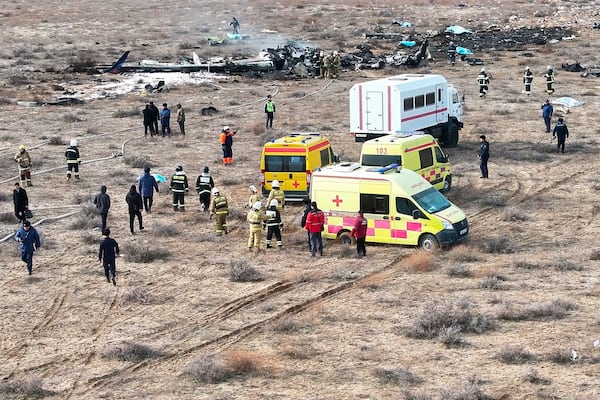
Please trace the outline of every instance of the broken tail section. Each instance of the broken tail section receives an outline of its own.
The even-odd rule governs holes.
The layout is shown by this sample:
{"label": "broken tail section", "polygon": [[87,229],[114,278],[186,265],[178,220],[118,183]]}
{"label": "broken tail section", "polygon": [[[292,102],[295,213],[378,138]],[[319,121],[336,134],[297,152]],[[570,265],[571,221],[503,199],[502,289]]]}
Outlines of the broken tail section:
{"label": "broken tail section", "polygon": [[128,56],[130,51],[127,51],[123,53],[123,55],[110,67],[105,69],[103,72],[116,74],[121,72],[121,69],[126,60]]}

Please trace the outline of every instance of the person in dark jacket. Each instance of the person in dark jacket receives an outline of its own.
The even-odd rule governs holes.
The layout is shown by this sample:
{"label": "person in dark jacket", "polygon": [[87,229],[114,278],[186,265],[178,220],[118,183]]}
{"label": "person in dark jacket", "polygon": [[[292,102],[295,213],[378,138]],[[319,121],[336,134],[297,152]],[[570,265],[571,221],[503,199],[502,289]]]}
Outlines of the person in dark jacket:
{"label": "person in dark jacket", "polygon": [[80,179],[79,172],[79,166],[81,163],[80,154],[78,148],[78,143],[76,139],[71,139],[70,146],[66,149],[65,154],[67,165],[67,182],[69,182],[71,178],[71,174],[74,173],[75,178],[78,180]]}
{"label": "person in dark jacket", "polygon": [[357,257],[360,258],[366,256],[366,247],[365,245],[367,233],[368,221],[364,216],[363,211],[359,209],[358,215],[355,221],[353,228],[350,235],[356,239],[357,253]]}
{"label": "person in dark jacket", "polygon": [[156,120],[154,112],[151,108],[149,104],[148,103],[143,111],[144,136],[147,137],[148,131],[150,132],[151,137],[153,137],[156,132],[154,130],[154,123]]}
{"label": "person in dark jacket", "polygon": [[[306,221],[308,214],[311,210],[311,202],[309,197],[305,196],[303,199],[304,208],[302,216],[300,226],[304,229],[306,225]],[[307,241],[309,250],[311,249],[310,234],[311,233],[307,231]]]}
{"label": "person in dark jacket", "polygon": [[320,256],[323,256],[323,246],[321,233],[324,229],[325,219],[324,213],[318,208],[317,203],[313,201],[311,204],[311,210],[307,216],[305,228],[310,234],[311,248],[311,255],[313,258],[318,250]]}
{"label": "person in dark jacket", "polygon": [[189,189],[187,177],[184,171],[182,166],[177,166],[175,174],[171,176],[170,188],[173,194],[173,207],[174,211],[185,211],[185,194]]}
{"label": "person in dark jacket", "polygon": [[447,52],[451,65],[455,65],[457,49],[456,45],[451,41],[448,46],[447,48]]}
{"label": "person in dark jacket", "polygon": [[138,217],[139,227],[140,231],[144,229],[142,222],[142,216],[141,211],[143,208],[143,203],[142,196],[137,191],[135,185],[131,185],[130,189],[126,197],[126,202],[128,205],[129,220],[130,230],[131,234],[134,234],[134,221],[136,216]]}
{"label": "person in dark jacket", "polygon": [[266,128],[272,128],[274,115],[275,111],[275,105],[273,101],[272,100],[272,96],[268,94],[264,110],[267,116],[266,123]]}
{"label": "person in dark jacket", "polygon": [[107,225],[107,218],[108,212],[111,206],[110,197],[107,193],[107,188],[104,184],[100,188],[100,192],[95,197],[93,203],[95,204],[99,214],[100,214],[102,221],[102,230],[106,229]]}
{"label": "person in dark jacket", "polygon": [[41,247],[41,244],[39,235],[34,227],[32,227],[29,221],[24,221],[22,226],[17,232],[15,236],[16,241],[20,242],[21,260],[27,264],[28,275],[32,275],[32,269],[33,255],[34,251]]}
{"label": "person in dark jacket", "polygon": [[150,174],[150,167],[144,167],[144,175],[140,177],[139,182],[138,189],[143,199],[144,208],[147,213],[151,213],[151,209],[153,204],[153,195],[154,191],[159,192],[158,184],[154,176]]}
{"label": "person in dark jacket", "polygon": [[550,133],[551,123],[551,119],[553,115],[553,107],[551,103],[550,104],[549,99],[546,99],[544,103],[541,107],[542,111],[542,116],[544,120],[546,129],[546,133]]}
{"label": "person in dark jacket", "polygon": [[554,128],[553,133],[553,140],[556,136],[558,140],[557,145],[557,152],[565,153],[565,143],[566,139],[569,135],[569,132],[563,118],[558,118],[558,121]]}
{"label": "person in dark jacket", "polygon": [[113,285],[116,285],[116,256],[119,255],[120,250],[117,241],[110,237],[110,229],[106,228],[107,229],[103,229],[102,233],[105,238],[102,241],[99,247],[99,254],[98,252],[99,261],[103,263],[104,271],[108,283],[112,281]]}
{"label": "person in dark jacket", "polygon": [[15,183],[15,188],[13,192],[14,213],[17,218],[21,223],[25,222],[27,218],[25,214],[28,209],[28,196],[26,190],[20,186],[19,182]]}
{"label": "person in dark jacket", "polygon": [[480,161],[480,168],[481,174],[480,178],[488,178],[488,169],[487,165],[489,157],[489,143],[486,139],[486,135],[480,135],[480,146],[479,153],[478,157]]}
{"label": "person in dark jacket", "polygon": [[212,188],[214,187],[214,182],[209,172],[209,167],[205,166],[201,175],[199,175],[196,181],[195,189],[198,194],[201,208],[201,211],[208,212],[210,207],[211,195]]}
{"label": "person in dark jacket", "polygon": [[149,104],[151,111],[151,118],[153,125],[156,136],[159,132],[158,127],[158,121],[160,118],[160,112],[157,106],[151,101]]}
{"label": "person in dark jacket", "polygon": [[278,199],[272,199],[266,212],[266,220],[263,224],[263,227],[267,227],[266,248],[272,248],[271,243],[273,235],[275,236],[277,243],[278,248],[282,250],[282,242],[281,229],[283,228],[283,224],[278,208],[277,210],[278,203]]}

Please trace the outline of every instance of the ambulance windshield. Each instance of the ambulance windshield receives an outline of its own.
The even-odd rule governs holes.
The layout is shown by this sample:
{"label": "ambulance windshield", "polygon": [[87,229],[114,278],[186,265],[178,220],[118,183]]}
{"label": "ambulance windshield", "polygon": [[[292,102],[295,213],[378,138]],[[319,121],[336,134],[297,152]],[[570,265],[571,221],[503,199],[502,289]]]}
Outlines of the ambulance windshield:
{"label": "ambulance windshield", "polygon": [[414,200],[425,210],[429,213],[436,213],[450,207],[451,203],[438,191],[435,188],[431,187],[413,196]]}

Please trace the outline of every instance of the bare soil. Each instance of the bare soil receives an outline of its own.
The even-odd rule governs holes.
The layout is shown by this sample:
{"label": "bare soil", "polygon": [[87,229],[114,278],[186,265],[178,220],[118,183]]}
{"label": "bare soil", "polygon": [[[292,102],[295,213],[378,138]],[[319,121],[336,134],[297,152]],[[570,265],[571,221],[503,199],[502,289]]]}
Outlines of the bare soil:
{"label": "bare soil", "polygon": [[[600,350],[592,344],[600,338],[598,215],[598,117],[600,80],[560,71],[560,63],[579,61],[585,66],[599,63],[600,40],[591,23],[598,19],[598,2],[464,2],[464,8],[450,2],[318,4],[251,1],[246,3],[129,1],[120,3],[80,1],[9,2],[0,11],[0,97],[3,113],[0,136],[1,237],[15,232],[10,193],[17,173],[12,158],[21,142],[29,148],[35,164],[30,200],[44,245],[34,256],[34,274],[29,278],[12,239],[1,242],[0,398],[108,399],[599,399]],[[466,211],[472,230],[467,244],[428,255],[409,247],[369,245],[367,259],[355,260],[352,250],[328,240],[323,258],[310,259],[299,223],[300,206],[285,207],[284,250],[248,254],[245,204],[248,184],[260,185],[259,158],[264,141],[296,130],[326,133],[343,160],[357,160],[361,148],[348,133],[348,91],[355,82],[403,72],[440,73],[466,94],[465,125],[457,148],[448,150],[455,177],[449,199]],[[336,80],[290,79],[282,73],[262,77],[224,76],[200,85],[170,86],[162,93],[141,96],[141,90],[71,106],[25,107],[22,102],[52,99],[69,90],[118,82],[127,76],[66,73],[75,62],[108,64],[129,49],[131,62],[147,58],[171,61],[196,51],[204,56],[248,53],[292,39],[345,54],[364,42],[362,34],[377,29],[401,32],[391,19],[412,21],[414,34],[442,29],[455,23],[477,31],[491,25],[535,28],[565,26],[575,31],[576,40],[527,47],[525,51],[479,51],[492,80],[487,98],[477,98],[476,68],[460,63],[451,68],[440,49],[417,70],[343,71]],[[231,205],[230,234],[217,239],[213,224],[190,192],[186,213],[173,213],[168,187],[162,184],[152,214],[144,215],[145,231],[130,235],[125,195],[146,164],[166,177],[182,164],[192,185],[205,164]],[[542,75],[549,64],[557,71],[556,97],[569,96],[586,103],[564,115],[570,131],[566,154],[556,154],[539,113],[545,94]],[[84,212],[102,183],[113,199],[108,222],[123,251],[117,262],[117,286],[106,283],[96,254],[101,237],[95,219]],[[187,113],[187,135],[182,137],[173,121],[173,138],[143,138],[141,108],[149,101],[183,105]],[[414,328],[437,318],[446,327],[461,304],[475,316],[452,341],[432,330],[431,339],[415,337]],[[64,150],[72,137],[78,138],[83,160],[80,182],[65,183]],[[208,48],[205,37],[226,34],[233,14],[251,41]],[[224,124],[236,129],[233,167],[222,167],[218,133]],[[476,154],[480,134],[486,134],[491,141],[490,180],[480,180]],[[253,282],[233,282],[228,274],[233,261],[257,269],[265,279]],[[128,255],[143,247],[162,250],[169,255],[146,264],[129,261]],[[263,100],[272,93],[277,106],[274,129],[264,132]],[[536,73],[531,97],[521,94],[521,75],[526,65]],[[370,41],[376,53],[395,49],[395,41]],[[204,118],[199,111],[210,104],[220,112]],[[522,360],[515,348],[533,355]],[[488,321],[495,329],[481,329]]]}

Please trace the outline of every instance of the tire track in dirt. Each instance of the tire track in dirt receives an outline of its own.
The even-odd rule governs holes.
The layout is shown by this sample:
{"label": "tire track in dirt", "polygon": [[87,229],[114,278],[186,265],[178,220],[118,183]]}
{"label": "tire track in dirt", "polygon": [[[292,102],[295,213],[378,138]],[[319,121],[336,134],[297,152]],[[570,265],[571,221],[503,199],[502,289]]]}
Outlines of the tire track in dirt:
{"label": "tire track in dirt", "polygon": [[[87,383],[94,389],[100,389],[110,384],[113,377],[124,379],[126,374],[131,374],[149,367],[157,366],[166,362],[183,358],[199,350],[215,347],[219,350],[225,349],[261,331],[267,326],[279,320],[302,312],[317,303],[361,285],[364,282],[368,282],[373,279],[380,281],[392,277],[399,272],[400,268],[394,268],[402,256],[398,256],[379,269],[356,279],[347,281],[327,288],[319,293],[288,307],[283,311],[272,316],[256,322],[242,326],[224,334],[198,344],[182,348],[165,349],[167,355],[158,359],[147,360],[130,365],[122,369],[111,372],[107,374],[89,379]],[[237,299],[218,307],[211,315],[218,316],[214,321],[219,321],[219,316],[226,318],[249,305],[254,305],[272,297],[273,293],[280,293],[282,289],[262,296],[259,292]],[[189,327],[195,330],[199,328],[198,323],[192,322]],[[288,288],[298,288],[298,283],[292,283]],[[253,301],[247,298],[253,296]]]}

